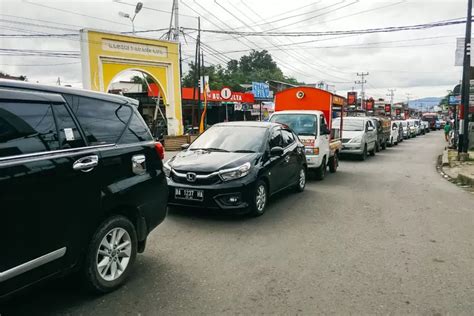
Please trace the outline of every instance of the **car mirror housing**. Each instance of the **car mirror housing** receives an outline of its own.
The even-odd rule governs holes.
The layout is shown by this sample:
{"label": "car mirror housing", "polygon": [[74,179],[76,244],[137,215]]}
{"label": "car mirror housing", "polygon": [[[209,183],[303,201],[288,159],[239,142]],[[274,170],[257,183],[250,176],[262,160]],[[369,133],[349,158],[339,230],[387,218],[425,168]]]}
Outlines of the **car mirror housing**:
{"label": "car mirror housing", "polygon": [[273,147],[270,152],[271,156],[282,156],[284,152],[283,148],[278,146],[277,147]]}
{"label": "car mirror housing", "polygon": [[367,131],[374,131],[374,127],[370,126],[368,128],[367,126]]}

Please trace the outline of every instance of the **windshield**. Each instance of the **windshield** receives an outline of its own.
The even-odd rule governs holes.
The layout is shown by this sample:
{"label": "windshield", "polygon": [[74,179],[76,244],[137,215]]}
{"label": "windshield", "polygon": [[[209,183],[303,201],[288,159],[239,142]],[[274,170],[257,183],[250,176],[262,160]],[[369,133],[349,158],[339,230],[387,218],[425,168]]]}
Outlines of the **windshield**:
{"label": "windshield", "polygon": [[298,135],[317,135],[316,130],[317,132],[317,116],[313,114],[276,114],[271,117],[270,122],[277,122],[285,125],[289,127]]}
{"label": "windshield", "polygon": [[[346,118],[343,123],[343,131],[364,131],[364,122],[363,120],[359,120],[349,119]],[[338,120],[334,121],[334,126],[339,126],[340,122],[341,121]]]}
{"label": "windshield", "polygon": [[201,149],[204,150],[228,152],[258,152],[262,151],[265,135],[267,129],[263,127],[239,126],[214,126],[205,132],[193,142],[189,149],[192,150],[197,150]]}

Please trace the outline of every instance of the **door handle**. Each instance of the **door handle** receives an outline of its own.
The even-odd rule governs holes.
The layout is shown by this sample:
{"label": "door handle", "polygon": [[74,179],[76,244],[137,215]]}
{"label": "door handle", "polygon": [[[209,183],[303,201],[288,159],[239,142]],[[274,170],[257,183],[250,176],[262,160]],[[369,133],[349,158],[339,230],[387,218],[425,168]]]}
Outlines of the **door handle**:
{"label": "door handle", "polygon": [[97,166],[99,161],[99,157],[96,155],[92,155],[90,156],[82,157],[73,163],[73,169],[75,170],[79,170],[83,172],[89,172],[93,170],[95,166]]}

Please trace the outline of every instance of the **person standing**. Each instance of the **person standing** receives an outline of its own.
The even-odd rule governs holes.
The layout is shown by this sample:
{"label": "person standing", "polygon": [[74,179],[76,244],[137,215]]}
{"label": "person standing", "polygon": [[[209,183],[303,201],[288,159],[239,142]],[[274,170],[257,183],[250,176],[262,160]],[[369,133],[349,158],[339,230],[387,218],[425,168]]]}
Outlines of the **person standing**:
{"label": "person standing", "polygon": [[451,124],[449,120],[448,119],[444,127],[445,138],[446,142],[449,142],[449,136],[451,129],[452,129]]}

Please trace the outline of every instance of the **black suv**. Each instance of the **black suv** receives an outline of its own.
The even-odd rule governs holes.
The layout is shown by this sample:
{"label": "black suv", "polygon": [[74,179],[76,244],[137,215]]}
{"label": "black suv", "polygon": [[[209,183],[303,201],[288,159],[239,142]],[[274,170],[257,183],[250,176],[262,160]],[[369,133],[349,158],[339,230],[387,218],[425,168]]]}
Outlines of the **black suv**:
{"label": "black suv", "polygon": [[83,274],[82,278],[90,289],[100,293],[108,292],[118,287],[126,278],[138,252],[143,252],[148,234],[165,219],[168,191],[162,163],[164,153],[162,145],[155,142],[136,108],[137,101],[123,97],[88,91],[7,81],[0,81],[0,249],[0,298],[44,279],[77,270]]}

